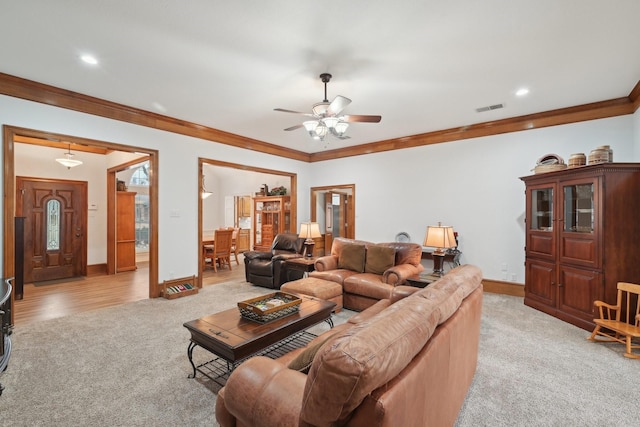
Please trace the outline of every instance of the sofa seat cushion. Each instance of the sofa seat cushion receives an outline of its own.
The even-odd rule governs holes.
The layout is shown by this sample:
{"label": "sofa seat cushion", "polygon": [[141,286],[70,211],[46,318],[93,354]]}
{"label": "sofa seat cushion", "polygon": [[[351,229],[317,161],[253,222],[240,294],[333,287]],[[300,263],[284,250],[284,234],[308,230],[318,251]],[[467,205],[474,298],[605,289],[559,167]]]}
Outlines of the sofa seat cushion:
{"label": "sofa seat cushion", "polygon": [[363,273],[352,275],[345,279],[343,283],[343,288],[344,292],[363,296],[379,300],[390,298],[393,286],[382,282],[382,276],[369,273]]}
{"label": "sofa seat cushion", "polygon": [[344,269],[335,269],[337,270],[320,271],[316,271],[309,273],[309,277],[332,281],[341,285],[343,285],[345,279],[358,273],[353,271]]}
{"label": "sofa seat cushion", "polygon": [[351,413],[363,400],[372,391],[385,384],[398,375],[424,346],[435,329],[439,316],[434,302],[423,298],[408,297],[390,306],[370,319],[360,323],[330,339],[317,353],[310,369],[305,387],[300,419],[306,423],[318,426],[343,425]]}

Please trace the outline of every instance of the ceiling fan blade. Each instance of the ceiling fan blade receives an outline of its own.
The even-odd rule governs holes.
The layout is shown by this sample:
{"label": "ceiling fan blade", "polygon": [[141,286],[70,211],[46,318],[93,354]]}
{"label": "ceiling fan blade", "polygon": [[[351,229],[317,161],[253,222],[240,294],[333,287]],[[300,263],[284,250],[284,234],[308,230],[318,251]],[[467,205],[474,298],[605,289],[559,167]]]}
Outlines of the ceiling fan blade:
{"label": "ceiling fan blade", "polygon": [[274,111],[276,111],[290,113],[308,116],[310,117],[314,117],[313,115],[309,113],[305,113],[291,110],[279,108],[275,108]]}
{"label": "ceiling fan blade", "polygon": [[327,110],[327,116],[333,116],[337,115],[353,101],[348,98],[338,95],[330,104]]}
{"label": "ceiling fan blade", "polygon": [[300,125],[297,125],[284,129],[286,131],[290,131],[295,130],[304,126],[302,124],[298,124]]}
{"label": "ceiling fan blade", "polygon": [[341,119],[347,122],[364,122],[377,123],[381,121],[381,116],[377,115],[344,115]]}

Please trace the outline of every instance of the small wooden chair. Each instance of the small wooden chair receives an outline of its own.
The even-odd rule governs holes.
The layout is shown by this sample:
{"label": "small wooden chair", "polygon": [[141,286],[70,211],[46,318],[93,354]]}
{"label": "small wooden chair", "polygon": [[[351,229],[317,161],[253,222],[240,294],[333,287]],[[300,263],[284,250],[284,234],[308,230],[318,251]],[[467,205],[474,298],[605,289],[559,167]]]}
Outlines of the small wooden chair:
{"label": "small wooden chair", "polygon": [[[640,344],[633,344],[633,339],[640,339],[640,285],[623,282],[619,282],[617,286],[617,301],[615,306],[599,301],[593,302],[599,311],[600,318],[594,320],[596,326],[588,340],[592,341],[601,342],[618,342],[626,345],[625,357],[640,359],[640,354],[632,352],[632,349],[640,349]],[[602,336],[606,339],[597,339],[596,336]]]}
{"label": "small wooden chair", "polygon": [[217,271],[216,263],[218,263],[221,268],[226,264],[229,268],[229,270],[232,270],[230,259],[231,255],[232,240],[233,228],[229,229],[218,229],[214,231],[214,243],[213,251],[211,256],[212,260],[212,265],[216,273]]}

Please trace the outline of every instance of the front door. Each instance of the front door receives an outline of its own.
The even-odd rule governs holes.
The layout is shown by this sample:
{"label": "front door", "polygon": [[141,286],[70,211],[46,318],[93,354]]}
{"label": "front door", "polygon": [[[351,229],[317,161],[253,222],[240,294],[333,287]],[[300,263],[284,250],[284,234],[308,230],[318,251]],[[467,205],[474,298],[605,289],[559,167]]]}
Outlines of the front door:
{"label": "front door", "polygon": [[87,182],[20,177],[16,177],[16,216],[24,218],[24,282],[28,283],[86,275],[86,260],[87,187]]}

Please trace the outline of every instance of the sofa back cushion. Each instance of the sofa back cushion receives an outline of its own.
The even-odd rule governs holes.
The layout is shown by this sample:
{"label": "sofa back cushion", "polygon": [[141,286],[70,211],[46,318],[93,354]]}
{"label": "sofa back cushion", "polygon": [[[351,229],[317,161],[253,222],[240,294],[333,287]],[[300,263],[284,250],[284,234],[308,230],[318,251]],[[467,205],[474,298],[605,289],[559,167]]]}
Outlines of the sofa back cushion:
{"label": "sofa back cushion", "polygon": [[288,253],[301,253],[301,250],[304,239],[299,238],[297,234],[293,233],[281,233],[276,235],[273,241],[271,248],[273,254],[277,254],[285,252]]}
{"label": "sofa back cushion", "polygon": [[387,247],[376,245],[370,245],[366,252],[364,273],[369,273],[382,275],[387,270],[395,265],[395,248]]}
{"label": "sofa back cushion", "polygon": [[345,269],[361,273],[364,271],[366,250],[365,245],[357,244],[348,244],[343,247],[338,259],[338,269]]}
{"label": "sofa back cushion", "polygon": [[394,304],[375,316],[333,337],[319,350],[314,359],[306,381],[300,418],[306,423],[316,426],[327,426],[343,423],[368,394],[397,376],[424,346],[435,329],[439,318],[439,313],[436,309],[436,303],[427,299],[408,297]]}
{"label": "sofa back cushion", "polygon": [[340,237],[335,237],[332,242],[331,251],[331,255],[339,258],[343,248],[355,244],[359,245],[363,245],[366,247],[372,244],[371,242]]}
{"label": "sofa back cushion", "polygon": [[422,254],[422,246],[416,243],[394,242],[389,242],[387,243],[378,243],[376,246],[391,248],[395,251],[395,265],[408,264],[416,266],[420,265]]}

